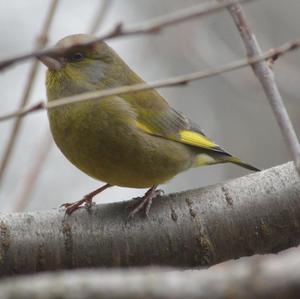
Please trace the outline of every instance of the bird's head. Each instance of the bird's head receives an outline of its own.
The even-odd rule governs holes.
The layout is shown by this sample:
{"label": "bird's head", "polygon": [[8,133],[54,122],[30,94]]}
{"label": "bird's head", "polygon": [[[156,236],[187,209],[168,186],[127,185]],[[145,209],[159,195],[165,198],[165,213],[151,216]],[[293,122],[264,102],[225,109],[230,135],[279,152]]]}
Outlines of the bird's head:
{"label": "bird's head", "polygon": [[57,43],[55,47],[63,49],[70,48],[70,50],[64,51],[60,54],[56,54],[39,57],[40,61],[48,67],[46,79],[47,92],[49,100],[55,99],[59,97],[68,96],[88,91],[97,90],[128,84],[126,77],[131,71],[116,53],[104,42],[98,42],[83,46],[79,44],[91,42],[95,37],[85,34],[76,34],[64,38]]}

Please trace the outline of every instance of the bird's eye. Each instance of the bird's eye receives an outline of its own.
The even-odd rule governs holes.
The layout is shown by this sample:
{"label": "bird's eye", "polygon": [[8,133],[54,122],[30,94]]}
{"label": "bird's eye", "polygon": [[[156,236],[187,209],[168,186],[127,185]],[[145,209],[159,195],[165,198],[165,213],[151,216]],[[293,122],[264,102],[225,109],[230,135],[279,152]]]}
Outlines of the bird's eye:
{"label": "bird's eye", "polygon": [[80,61],[84,58],[84,54],[81,52],[78,52],[74,53],[68,56],[68,60],[71,62],[78,62]]}

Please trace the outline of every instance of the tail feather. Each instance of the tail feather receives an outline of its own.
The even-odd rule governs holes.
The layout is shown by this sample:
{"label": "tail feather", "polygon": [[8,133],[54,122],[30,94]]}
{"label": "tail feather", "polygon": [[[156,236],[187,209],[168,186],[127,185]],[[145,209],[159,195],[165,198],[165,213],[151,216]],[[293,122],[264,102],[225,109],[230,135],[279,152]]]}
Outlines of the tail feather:
{"label": "tail feather", "polygon": [[219,153],[206,151],[208,152],[204,153],[198,154],[196,159],[195,164],[196,167],[216,164],[227,163],[229,162],[252,171],[259,171],[261,170],[249,164],[242,161],[238,158],[230,155],[229,153],[225,152]]}
{"label": "tail feather", "polygon": [[249,164],[242,161],[238,158],[232,156],[227,158],[227,161],[242,167],[252,171],[259,171],[261,170]]}

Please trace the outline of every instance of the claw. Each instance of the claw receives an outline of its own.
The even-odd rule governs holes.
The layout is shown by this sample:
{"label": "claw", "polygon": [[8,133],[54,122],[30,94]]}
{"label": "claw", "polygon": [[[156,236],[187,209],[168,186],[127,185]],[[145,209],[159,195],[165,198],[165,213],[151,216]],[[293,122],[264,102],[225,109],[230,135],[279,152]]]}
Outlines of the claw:
{"label": "claw", "polygon": [[86,195],[83,199],[73,203],[66,203],[61,206],[64,206],[66,209],[65,214],[71,215],[72,213],[78,209],[84,204],[91,207],[92,197],[87,197]]}
{"label": "claw", "polygon": [[161,195],[163,191],[161,190],[156,190],[157,185],[155,185],[149,189],[145,194],[143,197],[139,197],[135,199],[139,199],[138,203],[137,204],[129,214],[127,218],[127,220],[134,218],[134,217],[140,210],[144,209],[145,213],[146,218],[147,217],[149,216],[149,212],[152,204],[153,199]]}
{"label": "claw", "polygon": [[65,214],[70,215],[78,209],[84,204],[85,204],[85,206],[88,210],[91,208],[92,204],[93,197],[111,186],[112,185],[107,184],[103,186],[86,195],[80,200],[73,203],[65,203],[60,206],[66,208],[65,213]]}
{"label": "claw", "polygon": [[63,207],[66,208],[74,204],[75,203],[65,203],[63,204],[62,204],[58,207],[61,208]]}

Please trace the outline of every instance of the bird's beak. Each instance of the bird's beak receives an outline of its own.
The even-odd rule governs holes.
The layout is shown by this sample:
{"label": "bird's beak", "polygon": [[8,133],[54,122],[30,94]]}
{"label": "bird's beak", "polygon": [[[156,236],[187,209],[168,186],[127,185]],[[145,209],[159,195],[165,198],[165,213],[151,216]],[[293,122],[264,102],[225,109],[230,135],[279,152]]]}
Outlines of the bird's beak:
{"label": "bird's beak", "polygon": [[50,70],[56,70],[56,71],[61,69],[63,65],[62,61],[57,57],[57,58],[52,57],[48,56],[41,56],[37,58]]}

